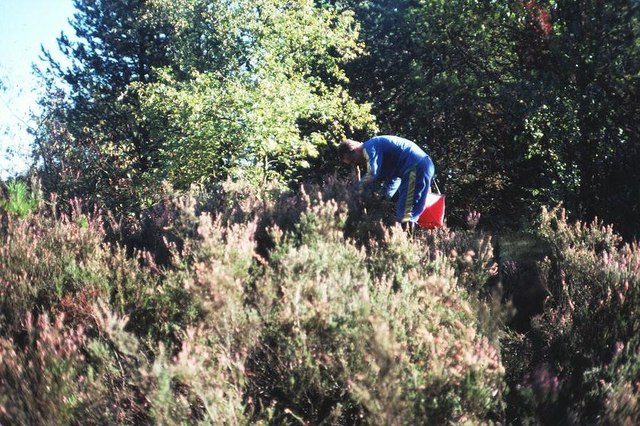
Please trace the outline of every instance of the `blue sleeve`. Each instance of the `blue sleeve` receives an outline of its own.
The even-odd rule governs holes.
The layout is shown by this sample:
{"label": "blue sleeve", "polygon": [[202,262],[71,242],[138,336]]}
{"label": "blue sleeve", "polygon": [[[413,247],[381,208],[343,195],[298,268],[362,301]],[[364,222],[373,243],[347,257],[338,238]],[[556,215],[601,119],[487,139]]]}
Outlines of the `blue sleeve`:
{"label": "blue sleeve", "polygon": [[360,180],[359,185],[361,187],[368,185],[373,182],[378,178],[379,171],[381,164],[382,159],[380,155],[378,155],[377,150],[373,147],[363,149],[363,154],[365,158],[367,166],[367,170],[365,176]]}
{"label": "blue sleeve", "polygon": [[386,181],[383,189],[385,194],[386,198],[391,199],[394,195],[398,189],[401,183],[401,178],[394,178],[387,181]]}

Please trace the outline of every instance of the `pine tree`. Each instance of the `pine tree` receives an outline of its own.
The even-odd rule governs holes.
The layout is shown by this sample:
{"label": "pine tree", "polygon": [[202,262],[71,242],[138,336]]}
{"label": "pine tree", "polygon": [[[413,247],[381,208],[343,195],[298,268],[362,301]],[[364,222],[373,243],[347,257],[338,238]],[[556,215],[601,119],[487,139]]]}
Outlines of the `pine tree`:
{"label": "pine tree", "polygon": [[142,171],[154,166],[154,143],[149,138],[148,129],[135,117],[140,103],[135,91],[130,89],[133,83],[148,83],[156,80],[154,68],[169,65],[167,49],[171,35],[171,27],[159,21],[152,12],[151,2],[147,0],[73,0],[77,10],[71,23],[76,35],[72,38],[62,34],[58,41],[59,48],[72,65],[66,67],[48,55],[52,71],[68,85],[70,94],[65,108],[67,129],[79,140],[94,140],[101,144],[113,143],[119,146],[126,154],[135,158],[135,167]]}

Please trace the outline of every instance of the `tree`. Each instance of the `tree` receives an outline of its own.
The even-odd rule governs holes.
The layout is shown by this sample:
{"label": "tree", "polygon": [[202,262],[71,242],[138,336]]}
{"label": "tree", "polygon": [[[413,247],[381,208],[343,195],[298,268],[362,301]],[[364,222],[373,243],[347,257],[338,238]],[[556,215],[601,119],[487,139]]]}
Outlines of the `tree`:
{"label": "tree", "polygon": [[360,57],[347,68],[357,100],[370,99],[383,132],[400,133],[419,142],[432,153],[455,215],[470,207],[481,210],[484,216],[521,218],[539,213],[539,206],[563,203],[575,217],[589,219],[596,215],[629,231],[634,228],[640,203],[635,164],[638,158],[638,26],[640,9],[635,1],[621,0],[611,2],[574,0],[501,2],[384,0],[358,2],[348,0],[332,2],[355,9],[367,55]]}
{"label": "tree", "polygon": [[58,40],[58,47],[67,60],[57,62],[48,51],[43,52],[50,66],[41,73],[46,92],[40,102],[43,108],[39,119],[41,126],[36,132],[35,155],[43,166],[42,173],[48,190],[66,196],[78,195],[87,199],[122,211],[133,206],[132,193],[139,192],[146,184],[144,173],[157,167],[156,144],[149,136],[149,130],[139,118],[140,99],[130,86],[134,82],[145,84],[157,80],[154,68],[169,65],[167,51],[172,35],[167,24],[157,19],[152,0],[73,0],[76,11],[71,22],[75,38],[62,33]]}
{"label": "tree", "polygon": [[571,113],[566,120],[571,122],[573,132],[565,134],[560,144],[569,157],[566,161],[574,162],[580,187],[575,195],[574,210],[582,217],[590,218],[597,216],[617,225],[627,236],[640,234],[637,218],[640,214],[640,192],[636,183],[640,178],[637,166],[640,148],[640,135],[637,124],[640,119],[640,80],[637,75],[640,70],[640,6],[636,1],[618,0],[610,2],[566,0],[556,2],[553,14],[557,27],[557,39],[554,48],[554,62],[558,65],[550,71],[549,80],[558,82],[556,96],[564,98],[570,103]]}
{"label": "tree", "polygon": [[540,175],[545,177],[535,200],[547,204],[551,201],[562,202],[573,217],[590,220],[596,216],[617,226],[620,232],[630,237],[640,232],[636,219],[640,211],[640,192],[634,183],[638,178],[637,167],[633,166],[637,161],[640,142],[636,124],[640,116],[638,104],[640,59],[638,46],[640,9],[636,2],[623,0],[611,2],[566,0],[547,3],[545,11],[553,30],[545,37],[545,50],[527,57],[545,57],[532,65],[527,62],[530,82],[536,77],[543,85],[536,93],[541,102],[527,114],[523,131],[519,138],[528,147],[526,155],[542,164]]}
{"label": "tree", "polygon": [[154,18],[158,15],[153,13],[153,2],[146,0],[73,0],[77,11],[71,24],[77,36],[72,40],[63,34],[59,39],[59,48],[71,61],[71,66],[65,69],[47,53],[52,71],[69,85],[70,96],[66,112],[69,129],[77,137],[103,140],[108,139],[126,149],[133,156],[138,167],[144,171],[153,165],[155,148],[148,137],[148,130],[135,118],[140,102],[135,93],[129,90],[131,82],[148,83],[156,80],[154,68],[168,65],[167,48],[171,40],[170,26]]}
{"label": "tree", "polygon": [[[163,179],[180,188],[229,178],[278,179],[283,182],[296,177],[327,142],[336,142],[348,128],[371,127],[373,121],[367,104],[358,105],[345,89],[347,80],[342,68],[346,61],[358,55],[357,27],[351,14],[305,0],[292,1],[274,0],[247,1],[161,0],[75,0],[78,11],[73,22],[77,41],[62,35],[58,43],[73,65],[65,68],[50,58],[49,93],[42,102],[45,107],[37,147],[49,176],[70,175],[79,180],[80,193],[119,211],[154,202],[157,187]],[[68,90],[55,83],[61,78],[68,84]]]}
{"label": "tree", "polygon": [[350,13],[340,13],[330,6],[316,6],[313,1],[249,0],[243,1],[172,1],[160,2],[171,15],[177,41],[172,60],[179,68],[164,68],[160,82],[140,86],[144,118],[155,131],[152,137],[160,141],[161,170],[176,186],[183,187],[194,182],[211,182],[229,177],[256,180],[274,179],[291,180],[309,165],[309,159],[317,156],[319,147],[338,140],[348,128],[372,127],[372,120],[366,103],[358,105],[345,90],[347,79],[342,69],[344,63],[360,54],[356,26]]}
{"label": "tree", "polygon": [[526,191],[522,189],[513,173],[523,161],[523,147],[514,147],[514,139],[521,125],[526,110],[536,100],[520,104],[524,92],[533,90],[519,73],[518,39],[525,25],[526,14],[521,4],[508,2],[438,1],[385,0],[385,1],[346,2],[356,10],[356,15],[362,26],[362,39],[366,46],[367,55],[353,62],[348,71],[357,99],[371,98],[374,112],[384,132],[398,133],[416,141],[431,153],[436,163],[437,177],[450,197],[450,219],[462,215],[466,208],[480,209],[485,217],[517,211],[523,208]]}

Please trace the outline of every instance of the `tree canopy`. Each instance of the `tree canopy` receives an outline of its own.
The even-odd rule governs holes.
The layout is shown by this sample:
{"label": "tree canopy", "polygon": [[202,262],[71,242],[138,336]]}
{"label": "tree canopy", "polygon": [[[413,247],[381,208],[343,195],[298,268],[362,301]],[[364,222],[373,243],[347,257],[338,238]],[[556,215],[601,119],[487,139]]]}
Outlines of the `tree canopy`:
{"label": "tree canopy", "polygon": [[372,122],[366,102],[358,105],[345,89],[347,80],[342,65],[359,54],[361,48],[357,40],[357,27],[352,14],[314,5],[312,1],[283,2],[270,0],[252,1],[229,2],[167,1],[163,7],[170,12],[176,40],[172,67],[164,67],[160,82],[138,86],[141,94],[143,119],[155,130],[154,137],[160,144],[161,172],[179,186],[231,177],[262,181],[266,179],[291,179],[299,169],[308,167],[308,159],[318,155],[318,147],[336,141],[354,128],[372,128]]}
{"label": "tree canopy", "polygon": [[375,128],[367,103],[356,103],[346,90],[347,79],[342,67],[361,52],[357,26],[352,13],[309,1],[214,1],[194,0],[172,1],[76,1],[78,12],[73,23],[78,41],[62,36],[59,41],[61,50],[73,61],[67,69],[50,58],[50,94],[44,98],[44,124],[37,145],[48,181],[55,182],[58,191],[77,192],[120,210],[154,201],[154,187],[164,180],[181,189],[195,183],[209,183],[235,177],[261,182],[269,178],[288,182],[316,156],[320,147],[360,128],[372,133]]}

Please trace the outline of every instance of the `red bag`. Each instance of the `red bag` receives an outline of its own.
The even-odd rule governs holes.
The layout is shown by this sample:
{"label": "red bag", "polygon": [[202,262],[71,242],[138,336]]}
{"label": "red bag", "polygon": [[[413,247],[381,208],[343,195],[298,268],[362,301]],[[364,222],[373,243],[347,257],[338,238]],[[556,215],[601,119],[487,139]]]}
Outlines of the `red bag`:
{"label": "red bag", "polygon": [[433,228],[442,227],[444,223],[445,203],[445,195],[438,193],[428,193],[424,211],[421,214],[417,222],[417,226],[424,228]]}

